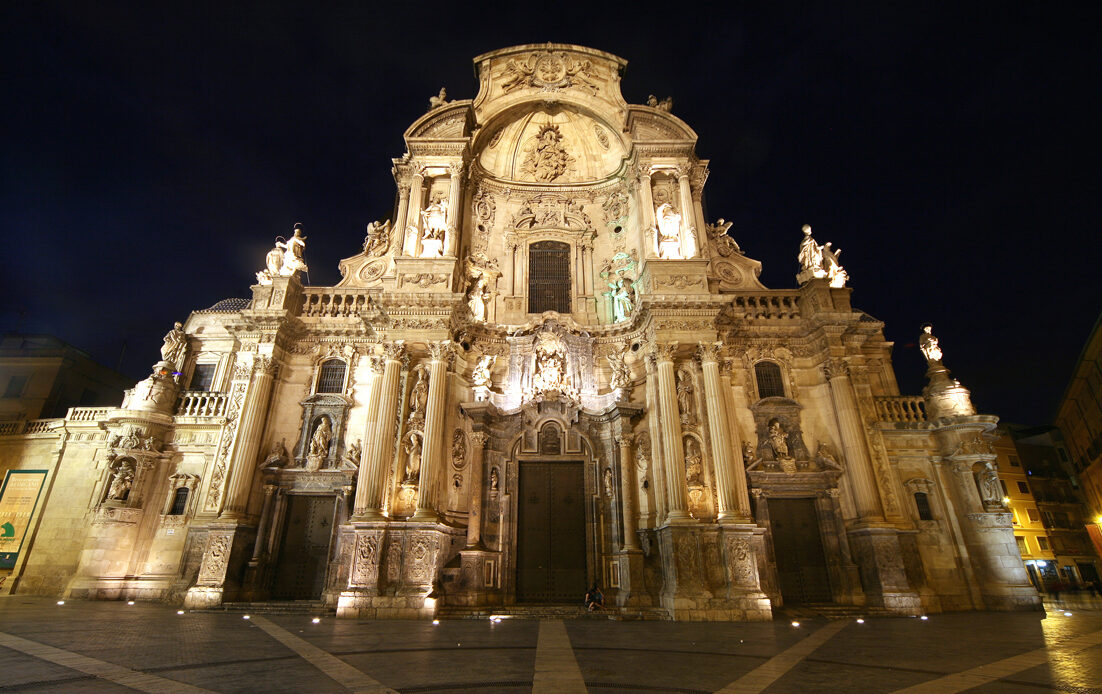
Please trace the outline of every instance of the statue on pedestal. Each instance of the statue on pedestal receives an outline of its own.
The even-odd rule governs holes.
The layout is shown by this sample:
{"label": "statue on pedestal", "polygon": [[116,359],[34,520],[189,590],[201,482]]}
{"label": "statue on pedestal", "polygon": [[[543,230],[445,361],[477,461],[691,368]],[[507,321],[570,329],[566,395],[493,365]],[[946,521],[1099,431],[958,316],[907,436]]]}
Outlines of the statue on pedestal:
{"label": "statue on pedestal", "polygon": [[368,225],[363,248],[364,254],[373,257],[379,257],[385,254],[389,247],[390,243],[391,223],[389,219],[382,222],[373,222]]}
{"label": "statue on pedestal", "polygon": [[848,274],[837,260],[841,249],[832,249],[832,243],[828,242],[824,245],[819,245],[811,235],[811,225],[804,225],[802,229],[804,236],[799,249],[798,260],[801,266],[801,270],[797,275],[797,280],[802,284],[812,279],[825,278],[829,279],[829,286],[833,288],[843,288],[848,279]]}
{"label": "statue on pedestal", "polygon": [[112,501],[126,501],[132,488],[134,477],[134,468],[132,463],[128,460],[123,460],[113,473],[106,499]]}
{"label": "statue on pedestal", "polygon": [[448,203],[441,197],[436,197],[430,205],[421,212],[423,222],[420,257],[424,258],[443,257],[445,237],[447,230],[447,223]]}
{"label": "statue on pedestal", "polygon": [[919,347],[923,354],[929,366],[942,366],[943,353],[939,345],[939,340],[932,332],[932,324],[927,323],[922,326],[922,333],[919,338]]}
{"label": "statue on pedestal", "polygon": [[419,480],[419,476],[422,460],[422,444],[420,432],[410,432],[405,443],[405,449],[407,454],[407,458],[404,479],[404,483],[411,484],[416,484]]}
{"label": "statue on pedestal", "polygon": [[655,212],[657,224],[657,232],[656,242],[659,258],[666,259],[682,259],[681,246],[681,215],[675,211],[672,205],[667,202],[660,205]]}
{"label": "statue on pedestal", "polygon": [[779,420],[774,419],[769,423],[768,430],[768,434],[769,444],[774,454],[774,459],[779,461],[791,458],[787,438],[787,433]]}
{"label": "statue on pedestal", "polygon": [[633,285],[633,279],[626,277],[622,277],[614,282],[609,282],[610,291],[604,293],[610,298],[613,316],[613,322],[620,322],[630,319],[634,312],[636,304],[636,291]]}
{"label": "statue on pedestal", "polygon": [[468,256],[466,263],[466,274],[469,280],[468,295],[468,307],[474,321],[483,322],[487,319],[487,310],[495,295],[496,283],[501,274],[496,259],[491,260],[481,251]]}
{"label": "statue on pedestal", "polygon": [[332,432],[329,418],[323,416],[316,428],[310,442],[309,449],[309,457],[317,457],[323,460],[328,456]]}
{"label": "statue on pedestal", "polygon": [[446,89],[442,86],[437,96],[429,96],[429,103],[428,112],[444,106],[448,104]]}
{"label": "statue on pedestal", "polygon": [[302,223],[296,223],[294,227],[294,234],[290,239],[284,240],[282,236],[277,237],[273,249],[267,253],[265,261],[266,265],[265,269],[256,273],[257,283],[263,285],[271,285],[274,278],[278,276],[290,276],[299,271],[308,272],[308,267],[304,260],[304,250],[306,237],[302,235]]}
{"label": "statue on pedestal", "polygon": [[165,335],[161,349],[162,361],[178,373],[181,370],[188,347],[187,336],[182,329],[182,322],[175,322],[173,328]]}

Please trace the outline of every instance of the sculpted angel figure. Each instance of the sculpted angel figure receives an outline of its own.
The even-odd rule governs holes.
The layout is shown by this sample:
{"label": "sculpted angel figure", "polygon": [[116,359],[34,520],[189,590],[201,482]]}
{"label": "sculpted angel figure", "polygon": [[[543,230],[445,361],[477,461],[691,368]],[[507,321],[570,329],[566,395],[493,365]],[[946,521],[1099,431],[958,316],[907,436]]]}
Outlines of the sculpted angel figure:
{"label": "sculpted angel figure", "polygon": [[631,373],[626,361],[626,356],[630,348],[626,346],[621,352],[609,354],[605,357],[611,368],[610,388],[615,389],[628,387],[631,382]]}
{"label": "sculpted angel figure", "polygon": [[448,104],[448,102],[445,88],[442,86],[437,96],[430,96],[429,101],[429,106],[428,110],[431,111],[444,106]]}
{"label": "sculpted angel figure", "polygon": [[173,328],[164,336],[161,351],[162,360],[171,366],[175,371],[179,371],[187,351],[187,337],[182,328],[182,322],[175,322]]}
{"label": "sculpted angel figure", "polygon": [[389,219],[382,222],[373,222],[368,224],[363,249],[364,253],[369,256],[378,257],[384,255],[388,249],[390,244],[390,239],[391,223]]}
{"label": "sculpted angel figure", "polygon": [[919,347],[930,366],[942,363],[943,353],[939,345],[939,340],[932,332],[932,324],[927,323],[922,326],[922,333],[919,339]]}
{"label": "sculpted angel figure", "polygon": [[513,90],[528,84],[530,78],[534,73],[534,67],[530,66],[527,61],[522,61],[512,58],[507,63],[502,75],[504,79],[501,84],[502,90],[507,93]]}
{"label": "sculpted angel figure", "polygon": [[847,279],[848,275],[837,259],[842,249],[832,249],[832,242],[827,242],[821,249],[823,260],[823,267],[825,271],[831,287],[836,288],[844,287]]}
{"label": "sculpted angel figure", "polygon": [[473,385],[481,387],[489,387],[491,380],[491,371],[496,359],[496,355],[482,355],[478,360],[472,374],[472,381]]}
{"label": "sculpted angel figure", "polygon": [[706,229],[708,236],[716,246],[718,253],[723,256],[729,256],[733,254],[742,254],[741,249],[735,240],[729,235],[728,231],[733,224],[721,218],[714,224],[707,224]]}
{"label": "sculpted angel figure", "polygon": [[286,463],[288,458],[284,440],[278,442],[274,442],[269,454],[265,459],[263,465],[265,467],[283,467]]}
{"label": "sculpted angel figure", "polygon": [[305,237],[302,233],[302,223],[295,223],[293,236],[285,241],[276,241],[275,247],[284,251],[279,275],[290,276],[299,271],[308,272],[308,267],[304,259]]}

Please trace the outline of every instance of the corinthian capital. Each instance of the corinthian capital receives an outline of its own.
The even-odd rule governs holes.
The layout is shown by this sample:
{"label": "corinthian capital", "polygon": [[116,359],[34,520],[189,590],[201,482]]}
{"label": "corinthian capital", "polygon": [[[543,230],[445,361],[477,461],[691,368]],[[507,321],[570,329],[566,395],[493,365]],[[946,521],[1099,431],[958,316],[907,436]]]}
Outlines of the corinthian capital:
{"label": "corinthian capital", "polygon": [[405,353],[405,347],[404,340],[398,340],[393,342],[387,342],[382,344],[383,352],[384,361],[401,361],[401,360]]}
{"label": "corinthian capital", "polygon": [[702,363],[707,363],[718,362],[723,345],[719,340],[715,342],[701,342],[698,346],[698,353]]}
{"label": "corinthian capital", "polygon": [[472,445],[477,449],[483,448],[489,439],[489,435],[485,432],[478,431],[469,433],[468,438]]}
{"label": "corinthian capital", "polygon": [[454,353],[454,344],[449,340],[445,340],[440,342],[431,342],[427,345],[431,361],[450,361]]}
{"label": "corinthian capital", "polygon": [[279,364],[277,360],[270,356],[262,355],[258,355],[253,362],[254,372],[258,374],[262,374],[275,377],[278,372]]}
{"label": "corinthian capital", "polygon": [[848,363],[844,359],[838,358],[826,360],[821,366],[821,370],[828,381],[836,378],[845,377],[849,377],[850,372]]}
{"label": "corinthian capital", "polygon": [[653,346],[651,354],[658,362],[667,361],[673,361],[678,347],[678,341],[673,341],[665,344],[657,343]]}

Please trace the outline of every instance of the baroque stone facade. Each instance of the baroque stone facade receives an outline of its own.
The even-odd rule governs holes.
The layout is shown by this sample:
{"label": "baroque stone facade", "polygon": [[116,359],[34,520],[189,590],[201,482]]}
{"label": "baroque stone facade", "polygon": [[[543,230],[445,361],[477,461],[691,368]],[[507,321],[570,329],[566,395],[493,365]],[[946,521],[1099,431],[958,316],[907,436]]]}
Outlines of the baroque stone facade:
{"label": "baroque stone facade", "polygon": [[[618,89],[625,60],[576,45],[539,44],[497,50],[474,59],[480,87],[476,99],[447,101],[443,92],[405,133],[407,152],[392,163],[398,194],[394,218],[371,224],[360,252],[339,262],[343,280],[331,288],[301,285],[309,240],[300,227],[268,253],[249,302],[228,301],[195,313],[166,336],[162,360],[119,408],[75,409],[53,427],[0,440],[4,468],[46,468],[54,478],[4,591],[179,601],[194,608],[241,600],[318,599],[350,617],[414,617],[529,602],[578,602],[588,584],[600,583],[610,608],[678,619],[762,620],[785,603],[831,602],[909,614],[942,610],[1036,608],[1040,603],[1025,574],[1005,509],[982,493],[996,417],[974,413],[966,391],[930,353],[930,384],[923,397],[900,397],[881,323],[853,307],[837,251],[797,232],[800,287],[770,291],[757,280],[762,265],[744,254],[723,220],[706,221],[701,204],[709,163],[696,155],[696,134],[671,111],[672,101],[628,105]],[[207,380],[204,390],[180,390],[198,374]]]}

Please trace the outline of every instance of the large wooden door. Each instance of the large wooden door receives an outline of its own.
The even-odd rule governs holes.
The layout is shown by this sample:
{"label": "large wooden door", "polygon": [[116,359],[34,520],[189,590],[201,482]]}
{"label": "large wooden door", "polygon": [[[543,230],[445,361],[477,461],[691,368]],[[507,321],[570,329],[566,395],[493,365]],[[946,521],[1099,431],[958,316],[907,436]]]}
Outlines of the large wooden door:
{"label": "large wooden door", "polygon": [[333,532],[335,496],[324,496],[289,495],[285,526],[278,557],[278,562],[273,583],[272,598],[282,600],[310,600],[320,598],[324,587],[330,544]]}
{"label": "large wooden door", "polygon": [[826,603],[833,602],[814,499],[783,499],[769,498],[768,507],[779,583],[783,599],[786,604]]}
{"label": "large wooden door", "polygon": [[518,506],[517,557],[517,600],[530,602],[581,602],[586,589],[586,549],[583,466],[581,462],[521,462],[520,467]]}

